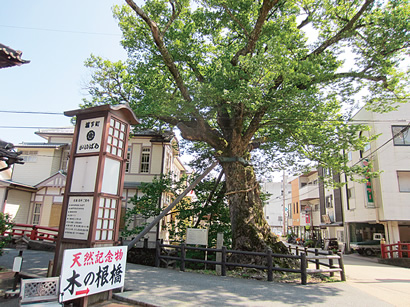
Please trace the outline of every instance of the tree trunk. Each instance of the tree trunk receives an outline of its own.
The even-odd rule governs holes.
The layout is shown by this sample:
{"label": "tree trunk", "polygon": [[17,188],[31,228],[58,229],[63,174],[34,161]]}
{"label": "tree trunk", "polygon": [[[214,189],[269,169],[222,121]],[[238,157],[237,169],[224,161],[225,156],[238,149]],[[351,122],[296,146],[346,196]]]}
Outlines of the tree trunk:
{"label": "tree trunk", "polygon": [[[232,241],[233,249],[237,250],[246,251],[265,252],[270,248],[274,253],[283,254],[288,254],[287,248],[279,239],[271,233],[270,228],[264,217],[262,202],[260,198],[260,188],[255,176],[253,166],[246,166],[239,162],[223,162],[222,166],[226,175],[226,183],[227,195],[230,208],[230,213],[232,232]],[[249,261],[257,263],[263,262],[263,259],[258,259],[258,257],[244,257],[241,255],[235,255],[235,262],[245,262]],[[285,267],[293,266],[291,261],[281,261],[275,258],[275,263]]]}

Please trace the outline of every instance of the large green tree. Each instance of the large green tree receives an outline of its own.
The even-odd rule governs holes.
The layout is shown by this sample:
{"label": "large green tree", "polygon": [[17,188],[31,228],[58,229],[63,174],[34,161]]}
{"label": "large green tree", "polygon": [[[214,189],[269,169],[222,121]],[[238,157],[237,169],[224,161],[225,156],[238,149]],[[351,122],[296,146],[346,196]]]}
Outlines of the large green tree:
{"label": "large green tree", "polygon": [[281,247],[271,233],[263,215],[259,186],[255,177],[251,154],[258,149],[265,157],[265,163],[276,162],[278,166],[312,160],[323,166],[351,174],[342,151],[362,148],[367,140],[358,133],[366,127],[347,124],[348,115],[342,112],[344,106],[353,104],[353,96],[364,89],[366,105],[378,111],[386,111],[407,98],[408,75],[399,69],[403,57],[409,54],[409,2],[405,0],[378,1],[372,0],[152,0],[140,5],[131,0],[127,0],[124,6],[113,8],[123,34],[122,44],[128,53],[127,62],[111,62],[92,55],[86,64],[95,70],[89,87],[93,99],[83,105],[128,103],[147,126],[178,127],[183,138],[206,147],[220,162],[226,177],[226,193],[230,207],[233,247],[242,250],[263,250],[270,246],[277,250]]}

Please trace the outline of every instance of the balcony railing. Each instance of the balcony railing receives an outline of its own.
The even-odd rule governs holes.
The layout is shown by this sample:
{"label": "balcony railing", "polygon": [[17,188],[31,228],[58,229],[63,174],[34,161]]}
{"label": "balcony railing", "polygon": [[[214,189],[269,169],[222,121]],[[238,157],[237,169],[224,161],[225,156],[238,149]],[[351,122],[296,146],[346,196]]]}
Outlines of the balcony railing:
{"label": "balcony railing", "polygon": [[319,192],[318,185],[307,185],[305,186],[300,188],[299,191],[299,198],[301,201],[306,200],[318,199],[319,197]]}

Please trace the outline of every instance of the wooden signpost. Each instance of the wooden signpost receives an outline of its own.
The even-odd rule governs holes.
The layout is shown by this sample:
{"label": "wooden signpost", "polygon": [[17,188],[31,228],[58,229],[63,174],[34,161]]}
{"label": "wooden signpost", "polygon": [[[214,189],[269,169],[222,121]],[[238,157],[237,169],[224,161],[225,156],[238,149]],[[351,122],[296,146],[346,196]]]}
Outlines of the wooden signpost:
{"label": "wooden signpost", "polygon": [[73,273],[69,268],[62,266],[64,256],[64,264],[72,260],[65,257],[72,258],[74,254],[81,252],[88,248],[99,248],[106,253],[105,248],[111,248],[118,243],[119,221],[120,212],[130,125],[139,124],[132,110],[126,105],[112,106],[107,105],[64,112],[66,116],[76,116],[76,125],[71,150],[58,237],[54,261],[53,276],[61,276],[62,289],[66,298],[75,299],[82,296],[80,300],[74,301],[75,305],[86,306],[95,302],[111,298],[111,292],[104,289],[102,293],[93,295],[94,291],[85,289],[77,290],[74,294],[80,291],[82,295],[68,295],[64,288],[71,277],[66,274]]}

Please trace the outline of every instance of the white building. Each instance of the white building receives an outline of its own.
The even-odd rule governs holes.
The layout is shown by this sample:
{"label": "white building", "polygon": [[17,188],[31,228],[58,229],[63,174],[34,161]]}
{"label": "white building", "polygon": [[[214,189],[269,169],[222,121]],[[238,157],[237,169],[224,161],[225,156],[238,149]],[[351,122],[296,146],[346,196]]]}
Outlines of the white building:
{"label": "white building", "polygon": [[[270,194],[264,205],[264,212],[265,218],[269,225],[271,229],[271,231],[277,235],[283,235],[283,223],[287,224],[287,209],[284,217],[283,210],[283,182],[263,182],[261,184],[262,192]],[[285,203],[289,203],[291,196],[291,188],[290,184],[286,184],[285,189]]]}
{"label": "white building", "polygon": [[[369,180],[365,183],[348,182],[341,193],[343,205],[346,239],[347,243],[357,241],[371,240],[373,233],[384,232],[387,243],[410,242],[410,134],[409,130],[410,118],[410,104],[402,104],[397,111],[381,114],[362,109],[352,118],[356,122],[362,121],[371,127],[370,132],[362,132],[368,135],[380,135],[377,139],[366,146],[363,151],[348,152],[350,166],[363,163],[372,162],[374,171],[381,171],[380,177]],[[342,182],[346,180],[345,176],[341,175]]]}

